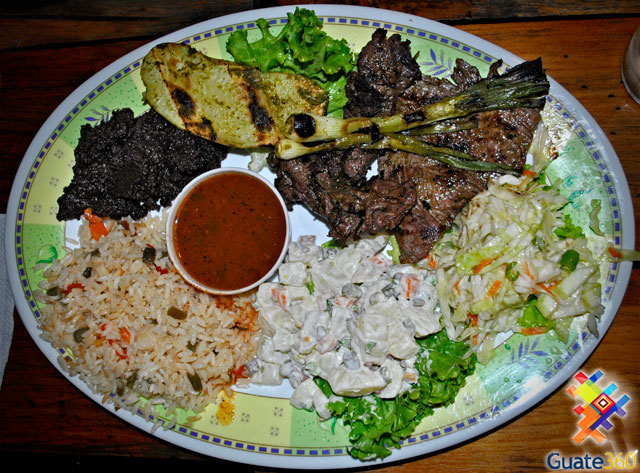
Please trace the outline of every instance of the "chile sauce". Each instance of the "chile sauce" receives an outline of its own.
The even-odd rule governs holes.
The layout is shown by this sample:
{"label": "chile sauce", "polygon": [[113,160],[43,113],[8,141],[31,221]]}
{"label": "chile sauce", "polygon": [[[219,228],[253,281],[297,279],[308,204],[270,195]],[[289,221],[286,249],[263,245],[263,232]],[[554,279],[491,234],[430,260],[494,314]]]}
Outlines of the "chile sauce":
{"label": "chile sauce", "polygon": [[176,255],[185,270],[202,285],[222,291],[231,291],[246,287],[258,281],[270,271],[277,262],[286,243],[287,231],[285,214],[279,199],[267,185],[260,180],[247,174],[236,172],[227,172],[213,175],[196,185],[187,195],[178,208],[173,223],[173,239]]}

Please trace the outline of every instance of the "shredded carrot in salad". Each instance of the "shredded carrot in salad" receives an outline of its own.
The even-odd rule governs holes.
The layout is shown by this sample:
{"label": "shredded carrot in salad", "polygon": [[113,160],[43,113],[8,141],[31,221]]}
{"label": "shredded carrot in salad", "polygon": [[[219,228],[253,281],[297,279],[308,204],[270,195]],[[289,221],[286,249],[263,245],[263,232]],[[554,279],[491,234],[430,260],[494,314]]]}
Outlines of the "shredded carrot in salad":
{"label": "shredded carrot in salad", "polygon": [[473,272],[474,276],[475,275],[481,272],[483,268],[492,263],[496,258],[488,258],[479,263],[478,265],[474,267]]}
{"label": "shredded carrot in salad", "polygon": [[497,294],[500,289],[502,282],[501,280],[496,280],[489,289],[487,295],[488,297],[492,297]]}

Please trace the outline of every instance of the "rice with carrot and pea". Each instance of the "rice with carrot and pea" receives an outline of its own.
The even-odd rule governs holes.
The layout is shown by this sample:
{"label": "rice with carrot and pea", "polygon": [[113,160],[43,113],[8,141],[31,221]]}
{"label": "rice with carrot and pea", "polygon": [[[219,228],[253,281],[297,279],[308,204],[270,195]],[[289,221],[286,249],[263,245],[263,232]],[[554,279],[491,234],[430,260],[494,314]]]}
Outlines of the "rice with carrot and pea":
{"label": "rice with carrot and pea", "polygon": [[79,375],[93,391],[122,407],[138,407],[141,395],[153,404],[161,403],[170,410],[176,407],[201,411],[215,399],[220,390],[230,387],[243,374],[244,364],[256,355],[259,331],[250,293],[235,297],[219,297],[195,290],[176,272],[167,254],[164,236],[166,212],[137,221],[126,219],[116,221],[96,218],[88,211],[78,231],[79,246],[65,250],[67,255],[44,269],[40,298],[47,304],[43,306],[42,336],[56,347],[64,347],[70,354],[60,358],[61,365],[72,375]]}

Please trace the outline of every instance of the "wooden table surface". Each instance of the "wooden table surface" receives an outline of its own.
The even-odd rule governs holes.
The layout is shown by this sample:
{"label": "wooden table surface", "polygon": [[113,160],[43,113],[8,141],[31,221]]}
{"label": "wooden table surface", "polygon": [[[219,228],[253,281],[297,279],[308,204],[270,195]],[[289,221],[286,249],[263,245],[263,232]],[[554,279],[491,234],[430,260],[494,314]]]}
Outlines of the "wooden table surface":
{"label": "wooden table surface", "polygon": [[[264,2],[246,0],[222,1],[104,0],[100,2],[24,0],[3,5],[0,20],[0,129],[2,148],[0,163],[0,212],[5,212],[14,175],[33,136],[55,107],[82,82],[120,56],[160,36],[190,24],[232,12],[293,3],[288,1]],[[640,26],[640,4],[637,0],[568,2],[547,0],[481,1],[362,0],[323,3],[356,4],[402,11],[447,23],[494,43],[527,60],[541,56],[548,74],[570,91],[596,119],[614,147],[624,168],[635,208],[637,235],[640,203],[640,106],[629,97],[620,79],[621,57],[634,31]],[[0,394],[0,455],[7,461],[18,460],[20,466],[39,463],[48,466],[156,466],[228,467],[250,471],[257,469],[201,456],[163,442],[125,423],[83,395],[46,360],[27,333],[18,314],[14,312],[15,332]],[[543,471],[548,453],[557,452],[566,457],[635,451],[640,446],[638,409],[640,374],[637,337],[640,333],[640,272],[636,263],[623,303],[608,333],[582,369],[589,374],[599,369],[618,385],[619,392],[628,394],[627,416],[615,419],[606,443],[576,446],[571,439],[579,417],[573,413],[574,400],[561,388],[534,409],[480,438],[422,458],[376,468],[376,471]]]}

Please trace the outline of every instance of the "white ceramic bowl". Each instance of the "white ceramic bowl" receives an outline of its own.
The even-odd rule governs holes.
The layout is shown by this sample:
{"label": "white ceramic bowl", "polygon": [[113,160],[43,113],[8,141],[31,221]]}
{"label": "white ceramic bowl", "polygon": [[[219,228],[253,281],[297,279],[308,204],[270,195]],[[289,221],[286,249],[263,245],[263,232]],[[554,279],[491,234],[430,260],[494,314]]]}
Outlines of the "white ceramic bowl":
{"label": "white ceramic bowl", "polygon": [[[168,254],[178,272],[188,283],[201,290],[212,294],[225,295],[237,294],[251,290],[272,277],[278,269],[286,255],[291,238],[291,225],[287,208],[283,198],[270,181],[263,176],[247,169],[231,167],[225,167],[206,172],[191,181],[173,201],[166,223],[166,237]],[[265,184],[277,198],[284,214],[285,226],[285,239],[282,249],[276,262],[264,276],[242,287],[231,289],[221,289],[205,285],[192,276],[185,268],[180,260],[175,246],[174,233],[174,224],[178,211],[185,199],[195,187],[215,176],[226,173],[244,174],[254,178]],[[210,243],[215,246],[215,241]],[[230,239],[234,235],[229,235]]]}

